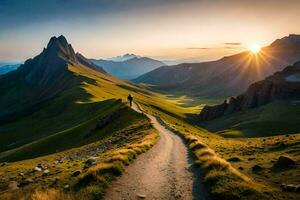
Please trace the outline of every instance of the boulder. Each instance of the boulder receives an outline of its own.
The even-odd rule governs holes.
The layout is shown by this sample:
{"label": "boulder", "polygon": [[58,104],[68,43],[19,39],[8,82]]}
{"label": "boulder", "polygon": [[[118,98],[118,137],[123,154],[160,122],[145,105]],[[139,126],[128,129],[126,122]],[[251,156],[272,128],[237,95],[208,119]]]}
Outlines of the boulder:
{"label": "boulder", "polygon": [[296,163],[294,160],[286,156],[280,156],[276,162],[274,164],[272,168],[275,169],[286,169],[294,167]]}

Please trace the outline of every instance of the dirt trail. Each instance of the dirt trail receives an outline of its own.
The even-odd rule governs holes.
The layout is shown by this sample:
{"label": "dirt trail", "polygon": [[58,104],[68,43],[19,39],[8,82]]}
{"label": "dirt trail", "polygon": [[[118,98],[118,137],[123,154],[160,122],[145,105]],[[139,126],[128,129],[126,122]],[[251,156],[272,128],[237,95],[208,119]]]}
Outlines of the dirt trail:
{"label": "dirt trail", "polygon": [[[141,155],[129,166],[125,170],[122,176],[112,183],[108,189],[105,199],[108,200],[115,200],[154,199],[164,200],[185,199],[183,200],[196,199],[202,200],[207,199],[203,191],[203,187],[201,183],[200,176],[192,164],[192,158],[181,138],[168,130],[159,123],[156,118],[147,114],[154,126],[160,132],[160,138],[157,144],[147,152]],[[139,112],[141,112],[136,105],[133,105],[133,109]]]}

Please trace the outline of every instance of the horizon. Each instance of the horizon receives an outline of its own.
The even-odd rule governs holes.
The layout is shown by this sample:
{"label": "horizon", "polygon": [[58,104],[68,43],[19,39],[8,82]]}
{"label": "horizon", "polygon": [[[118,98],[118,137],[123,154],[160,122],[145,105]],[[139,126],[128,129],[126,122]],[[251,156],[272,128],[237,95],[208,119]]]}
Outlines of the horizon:
{"label": "horizon", "polygon": [[133,199],[224,200],[300,200],[300,22],[299,18],[300,0],[91,0],[0,0],[0,174],[0,200],[104,200]]}
{"label": "horizon", "polygon": [[194,62],[200,62],[214,60],[250,49],[250,45],[257,44],[265,47],[275,40],[291,34],[300,33],[300,23],[297,19],[297,10],[300,6],[300,2],[293,0],[281,2],[276,2],[269,0],[263,2],[257,1],[238,1],[234,0],[226,1],[221,0],[213,2],[204,0],[175,1],[116,1],[112,2],[92,0],[84,4],[82,0],[68,1],[45,1],[41,2],[34,0],[24,2],[17,0],[0,2],[0,26],[2,30],[0,34],[0,58],[1,62],[23,62],[27,59],[33,57],[40,52],[52,36],[64,35],[76,50],[89,58],[105,59],[130,53],[153,58],[163,61]]}

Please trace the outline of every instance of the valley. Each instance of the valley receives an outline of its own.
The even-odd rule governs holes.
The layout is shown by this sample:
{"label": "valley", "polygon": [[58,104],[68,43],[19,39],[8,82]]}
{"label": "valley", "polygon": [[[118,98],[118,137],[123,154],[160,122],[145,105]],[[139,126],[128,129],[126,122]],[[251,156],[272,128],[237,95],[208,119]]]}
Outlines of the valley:
{"label": "valley", "polygon": [[[144,84],[138,84],[115,77],[73,49],[64,36],[51,38],[47,46],[38,56],[28,60],[17,69],[0,77],[0,88],[3,92],[0,97],[0,199],[32,199],[36,200],[51,199],[141,199],[259,199],[271,200],[298,199],[300,174],[299,167],[300,155],[299,100],[298,63],[287,67],[277,66],[278,72],[258,82],[247,85],[250,89],[243,93],[237,93],[240,89],[233,91],[235,95],[227,103],[226,98],[231,92],[222,95],[210,96],[203,88],[214,93],[212,88],[205,85],[195,88],[204,93],[198,96],[189,95],[190,87],[182,85],[184,90],[174,87],[175,93]],[[134,107],[130,108],[127,98],[130,93],[134,98]],[[222,93],[221,89],[207,79],[207,83]],[[237,56],[225,59],[229,64]],[[216,61],[207,65],[211,66],[221,61]],[[180,78],[186,75],[180,72]],[[217,103],[226,100],[222,105]],[[204,71],[211,68],[203,67]],[[199,80],[204,81],[200,75]]]}

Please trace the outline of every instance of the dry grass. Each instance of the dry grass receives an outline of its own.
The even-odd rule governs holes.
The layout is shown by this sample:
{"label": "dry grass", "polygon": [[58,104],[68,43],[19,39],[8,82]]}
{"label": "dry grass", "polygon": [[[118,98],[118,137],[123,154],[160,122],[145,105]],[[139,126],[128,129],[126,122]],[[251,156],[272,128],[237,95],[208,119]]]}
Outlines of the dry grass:
{"label": "dry grass", "polygon": [[126,165],[128,165],[140,154],[146,151],[152,147],[157,141],[159,136],[156,131],[152,131],[152,132],[144,137],[142,141],[132,144],[126,146],[126,147],[115,150],[108,152],[105,156],[106,158],[103,162],[99,163],[91,168],[85,173],[81,175],[78,181],[74,187],[75,191],[80,194],[85,194],[85,198],[90,199],[98,199],[103,197],[105,193],[105,190],[110,182],[116,178],[116,177],[121,175]]}
{"label": "dry grass", "polygon": [[230,199],[273,199],[268,194],[272,191],[265,186],[256,182],[247,176],[241,173],[233,167],[230,163],[223,159],[218,156],[208,145],[201,142],[201,139],[188,130],[184,131],[178,131],[174,125],[172,127],[167,125],[165,121],[161,121],[174,132],[182,136],[185,140],[189,148],[192,152],[195,160],[195,164],[199,167],[200,173],[203,179],[203,182],[209,194],[212,199],[221,199],[225,200]]}
{"label": "dry grass", "polygon": [[43,191],[35,191],[35,193],[31,196],[32,200],[74,200],[74,197],[70,196],[72,195],[67,194],[62,191],[57,190],[53,189],[49,189],[51,190]]}

